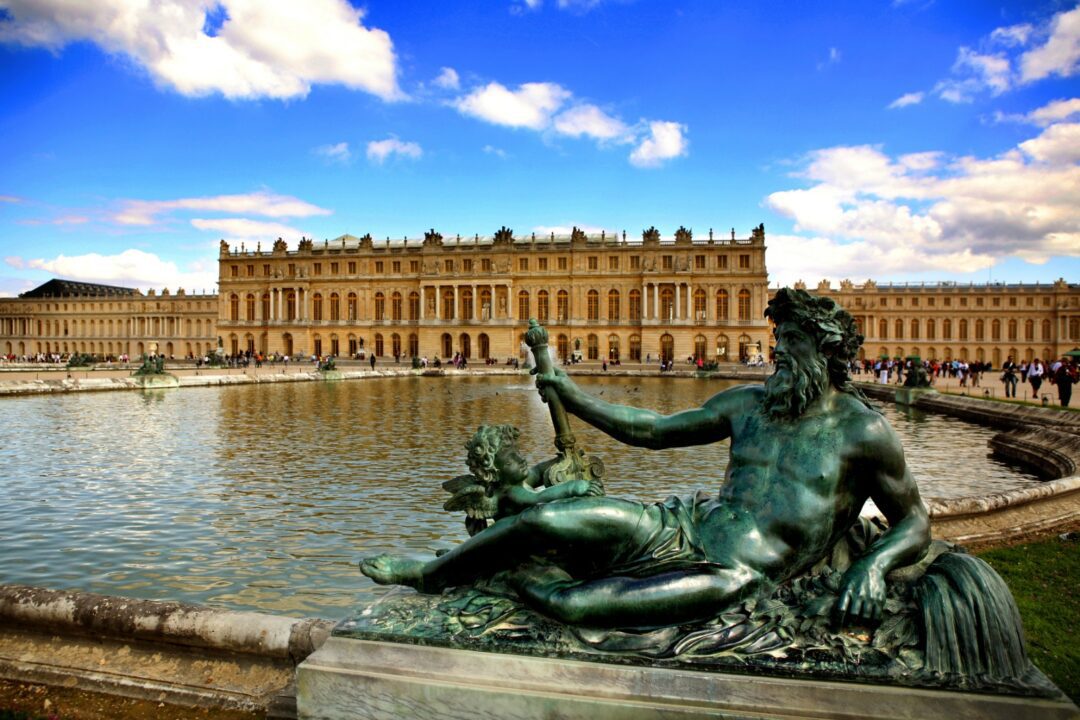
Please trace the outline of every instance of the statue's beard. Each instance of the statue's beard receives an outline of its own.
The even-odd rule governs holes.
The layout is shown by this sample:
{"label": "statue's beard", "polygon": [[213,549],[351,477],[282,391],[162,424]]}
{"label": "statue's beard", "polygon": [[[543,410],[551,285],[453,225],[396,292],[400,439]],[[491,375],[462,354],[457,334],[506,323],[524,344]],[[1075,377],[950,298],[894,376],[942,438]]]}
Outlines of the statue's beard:
{"label": "statue's beard", "polygon": [[765,382],[765,392],[762,402],[763,409],[770,418],[776,419],[791,420],[800,417],[806,410],[824,391],[828,383],[828,372],[824,360],[811,359],[803,363],[788,355],[777,361],[777,369]]}

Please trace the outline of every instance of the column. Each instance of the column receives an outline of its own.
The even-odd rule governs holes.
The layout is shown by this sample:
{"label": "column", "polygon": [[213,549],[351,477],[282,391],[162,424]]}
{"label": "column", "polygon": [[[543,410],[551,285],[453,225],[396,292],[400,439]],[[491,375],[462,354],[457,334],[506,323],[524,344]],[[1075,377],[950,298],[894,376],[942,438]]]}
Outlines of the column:
{"label": "column", "polygon": [[419,320],[423,321],[425,318],[426,294],[426,289],[424,286],[420,286],[419,294],[420,298],[419,303]]}
{"label": "column", "polygon": [[681,283],[677,282],[675,284],[675,296],[674,319],[678,320],[682,318],[681,305]]}
{"label": "column", "polygon": [[435,310],[435,320],[442,320],[441,307],[440,286],[436,285],[434,288],[435,304],[434,302]]}
{"label": "column", "polygon": [[481,320],[480,303],[477,291],[477,285],[473,284],[471,287],[472,293],[472,301],[473,305],[472,310],[472,320]]}
{"label": "column", "polygon": [[453,311],[451,319],[462,320],[461,315],[461,311],[459,301],[459,286],[455,283],[453,286]]}
{"label": "column", "polygon": [[659,288],[658,283],[653,283],[653,319],[659,319],[659,312],[660,308],[659,303]]}

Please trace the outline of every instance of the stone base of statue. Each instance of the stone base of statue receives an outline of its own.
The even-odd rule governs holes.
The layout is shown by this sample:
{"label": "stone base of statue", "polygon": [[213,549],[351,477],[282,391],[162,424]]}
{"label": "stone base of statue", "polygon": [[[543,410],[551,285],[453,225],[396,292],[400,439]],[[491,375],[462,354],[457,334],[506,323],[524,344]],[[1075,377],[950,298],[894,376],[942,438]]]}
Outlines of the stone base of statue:
{"label": "stone base of statue", "polygon": [[911,406],[916,404],[919,398],[925,395],[938,393],[935,389],[928,387],[909,387],[903,386],[895,389],[895,402],[899,405]]}
{"label": "stone base of statue", "polygon": [[340,720],[360,718],[492,718],[584,720],[686,718],[750,719],[773,718],[904,718],[964,720],[1063,720],[1077,717],[1077,707],[1065,700],[1015,697],[855,683],[616,664],[452,649],[415,644],[332,637],[297,669],[298,717],[302,720]]}
{"label": "stone base of statue", "polygon": [[318,373],[324,381],[339,381],[343,379],[343,373],[338,370],[323,370]]}
{"label": "stone base of statue", "polygon": [[159,374],[139,375],[134,376],[134,380],[137,386],[143,389],[159,389],[176,388],[180,385],[179,380],[176,376],[166,373]]}

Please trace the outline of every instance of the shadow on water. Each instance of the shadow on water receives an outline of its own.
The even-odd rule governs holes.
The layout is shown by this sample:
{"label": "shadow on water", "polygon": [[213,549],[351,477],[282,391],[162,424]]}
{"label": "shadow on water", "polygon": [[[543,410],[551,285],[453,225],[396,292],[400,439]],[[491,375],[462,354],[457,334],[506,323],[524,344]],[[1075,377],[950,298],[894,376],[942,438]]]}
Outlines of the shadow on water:
{"label": "shadow on water", "polygon": [[[360,599],[383,593],[357,572],[356,561],[364,555],[389,550],[426,556],[466,538],[462,518],[443,512],[441,482],[466,471],[463,445],[481,423],[505,422],[522,428],[522,448],[533,463],[554,455],[553,432],[547,407],[539,400],[531,379],[498,377],[443,378],[407,377],[360,382],[306,383],[5,399],[9,422],[0,427],[0,467],[8,468],[0,488],[0,581],[153,598],[179,599],[225,607],[340,618]],[[1038,481],[987,458],[986,442],[992,431],[949,418],[884,408],[900,435],[925,496],[953,496],[992,492]],[[608,493],[648,501],[717,486],[728,460],[728,444],[652,452],[622,446],[580,421],[572,421],[581,447],[603,459],[609,470]],[[580,383],[603,400],[653,409],[666,414],[698,406],[729,382],[595,377]]]}

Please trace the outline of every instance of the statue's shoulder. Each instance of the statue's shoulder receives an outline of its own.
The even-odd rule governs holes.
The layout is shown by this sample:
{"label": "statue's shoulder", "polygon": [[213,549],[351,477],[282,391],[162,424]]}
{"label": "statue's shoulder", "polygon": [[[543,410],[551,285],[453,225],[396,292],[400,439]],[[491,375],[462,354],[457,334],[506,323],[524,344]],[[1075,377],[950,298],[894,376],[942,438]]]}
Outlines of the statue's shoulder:
{"label": "statue's shoulder", "polygon": [[747,384],[732,387],[719,392],[707,401],[706,406],[729,413],[748,410],[757,406],[764,394],[764,387],[759,384]]}

